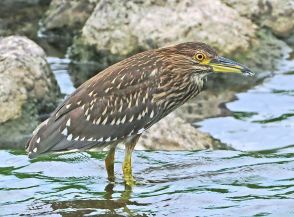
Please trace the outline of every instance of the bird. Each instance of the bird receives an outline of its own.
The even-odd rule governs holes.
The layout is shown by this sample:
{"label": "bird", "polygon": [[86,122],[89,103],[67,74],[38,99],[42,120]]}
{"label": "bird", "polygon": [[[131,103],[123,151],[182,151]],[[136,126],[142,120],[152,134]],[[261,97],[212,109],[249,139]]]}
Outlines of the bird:
{"label": "bird", "polygon": [[105,165],[109,182],[115,179],[114,169],[115,149],[119,143],[123,143],[125,147],[125,154],[122,166],[125,185],[133,186],[135,182],[132,173],[132,153],[136,144],[142,133],[171,112],[198,94],[202,89],[208,75],[214,73],[234,73],[246,75],[253,75],[252,71],[247,67],[237,62],[218,55],[214,48],[204,43],[198,42],[187,42],[170,46],[149,50],[136,54],[110,66],[88,80],[80,86],[71,94],[51,113],[50,117],[39,125],[32,134],[25,147],[30,159],[45,153],[74,150],[82,151],[94,148],[102,149],[107,147],[108,151],[105,161]]}

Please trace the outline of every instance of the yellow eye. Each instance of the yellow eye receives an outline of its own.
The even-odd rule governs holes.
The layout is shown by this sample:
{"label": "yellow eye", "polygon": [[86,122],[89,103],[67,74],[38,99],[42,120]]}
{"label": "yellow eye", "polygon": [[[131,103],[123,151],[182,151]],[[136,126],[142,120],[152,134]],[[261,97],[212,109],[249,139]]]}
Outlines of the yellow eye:
{"label": "yellow eye", "polygon": [[195,59],[199,61],[203,61],[205,59],[205,55],[204,54],[199,52],[200,53],[196,53],[194,56]]}

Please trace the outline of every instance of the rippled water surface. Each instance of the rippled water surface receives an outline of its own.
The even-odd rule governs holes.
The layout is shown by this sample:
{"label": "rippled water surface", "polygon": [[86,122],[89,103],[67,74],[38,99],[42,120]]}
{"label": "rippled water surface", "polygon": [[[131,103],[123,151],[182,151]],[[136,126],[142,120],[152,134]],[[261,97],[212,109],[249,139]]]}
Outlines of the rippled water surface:
{"label": "rippled water surface", "polygon": [[[240,93],[237,100],[226,105],[233,113],[233,116],[208,119],[196,124],[204,131],[211,133],[215,137],[235,150],[220,150],[191,152],[135,151],[134,156],[134,173],[138,184],[133,189],[125,188],[120,168],[123,157],[123,151],[117,151],[116,173],[117,177],[115,185],[109,184],[106,180],[106,174],[103,160],[106,153],[69,153],[62,155],[43,156],[35,160],[29,160],[23,151],[0,150],[0,216],[7,216],[157,216],[294,216],[294,63],[290,61],[285,61],[276,75],[267,79],[263,83],[244,93]],[[55,59],[50,60],[61,85],[64,93],[72,92],[70,81],[66,73],[67,61],[63,60],[57,64]]]}

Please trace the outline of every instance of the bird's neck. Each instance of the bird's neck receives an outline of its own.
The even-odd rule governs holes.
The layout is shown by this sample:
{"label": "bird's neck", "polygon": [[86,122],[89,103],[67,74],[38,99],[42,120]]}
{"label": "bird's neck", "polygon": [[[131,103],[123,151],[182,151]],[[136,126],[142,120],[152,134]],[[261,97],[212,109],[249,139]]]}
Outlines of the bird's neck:
{"label": "bird's neck", "polygon": [[160,84],[158,90],[154,95],[154,98],[157,103],[162,105],[159,107],[163,108],[163,113],[168,113],[177,108],[183,104],[190,99],[196,96],[201,90],[203,86],[204,82],[204,77],[200,76],[188,75],[182,76],[178,75],[178,77],[168,76],[160,80]]}

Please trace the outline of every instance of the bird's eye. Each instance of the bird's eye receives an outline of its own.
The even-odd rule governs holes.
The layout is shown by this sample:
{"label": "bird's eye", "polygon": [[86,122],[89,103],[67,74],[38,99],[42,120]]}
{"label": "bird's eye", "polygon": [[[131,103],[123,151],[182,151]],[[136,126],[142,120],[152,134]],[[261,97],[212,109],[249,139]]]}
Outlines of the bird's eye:
{"label": "bird's eye", "polygon": [[195,59],[199,61],[203,61],[205,59],[205,55],[202,53],[196,53],[194,56]]}

